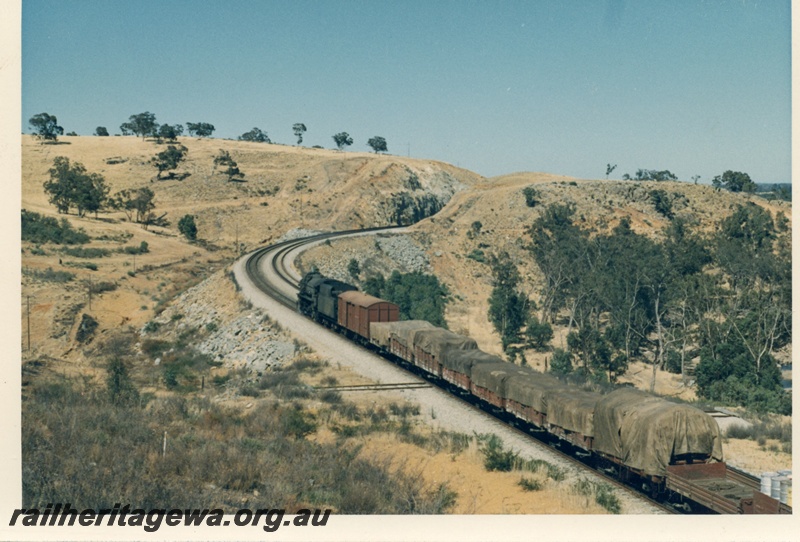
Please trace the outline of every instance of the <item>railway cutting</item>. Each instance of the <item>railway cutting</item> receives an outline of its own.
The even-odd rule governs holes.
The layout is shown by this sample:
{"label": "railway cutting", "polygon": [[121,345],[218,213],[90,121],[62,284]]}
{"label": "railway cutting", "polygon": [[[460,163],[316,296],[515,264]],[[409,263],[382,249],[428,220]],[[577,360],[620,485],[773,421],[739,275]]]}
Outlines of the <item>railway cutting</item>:
{"label": "railway cutting", "polygon": [[400,321],[396,304],[358,292],[354,286],[311,272],[298,281],[296,271],[288,271],[290,256],[306,245],[341,235],[360,235],[367,232],[325,233],[256,250],[245,261],[245,272],[254,284],[277,301],[341,335],[345,339],[379,355],[422,379],[419,383],[412,382],[334,387],[339,391],[373,391],[423,388],[432,383],[525,434],[555,449],[567,460],[595,470],[620,488],[638,487],[639,496],[667,513],[791,514],[791,507],[761,491],[756,478],[729,467],[723,461],[721,438],[717,424],[704,411],[624,387],[602,396],[572,387],[553,377],[508,362],[479,350],[474,340],[420,321]]}

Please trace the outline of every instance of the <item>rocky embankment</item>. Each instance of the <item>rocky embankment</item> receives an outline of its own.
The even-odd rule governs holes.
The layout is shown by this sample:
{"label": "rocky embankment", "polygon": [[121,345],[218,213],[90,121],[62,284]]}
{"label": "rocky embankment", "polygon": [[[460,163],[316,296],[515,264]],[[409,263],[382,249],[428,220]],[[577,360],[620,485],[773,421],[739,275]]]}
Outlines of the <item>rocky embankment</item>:
{"label": "rocky embankment", "polygon": [[304,273],[315,267],[326,276],[352,283],[354,280],[349,268],[350,262],[354,260],[358,262],[359,278],[364,279],[370,276],[381,274],[388,277],[394,269],[404,273],[417,272],[431,273],[431,262],[424,248],[425,239],[417,234],[381,234],[373,236],[349,238],[321,244],[303,253],[295,263],[298,270]]}
{"label": "rocky embankment", "polygon": [[281,365],[291,360],[297,351],[296,343],[260,309],[255,309],[239,297],[231,276],[224,271],[220,271],[199,284],[189,289],[173,300],[170,306],[142,329],[143,336],[179,335],[192,329],[198,330],[198,342],[193,346],[200,352],[208,355],[228,368],[245,368],[257,373],[276,365]]}

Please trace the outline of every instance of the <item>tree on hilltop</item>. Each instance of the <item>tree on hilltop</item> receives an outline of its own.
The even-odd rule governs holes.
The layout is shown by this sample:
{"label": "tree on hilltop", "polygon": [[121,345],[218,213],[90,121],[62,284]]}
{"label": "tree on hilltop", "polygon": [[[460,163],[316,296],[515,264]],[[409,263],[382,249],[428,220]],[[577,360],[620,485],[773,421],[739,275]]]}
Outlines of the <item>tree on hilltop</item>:
{"label": "tree on hilltop", "polygon": [[149,112],[146,112],[134,115],[131,115],[128,122],[122,124],[120,128],[124,135],[132,133],[143,138],[156,135],[158,129],[155,114]]}
{"label": "tree on hilltop", "polygon": [[380,152],[388,152],[387,143],[384,137],[378,136],[369,139],[367,143],[373,149],[376,154]]}
{"label": "tree on hilltop", "polygon": [[750,176],[746,173],[727,170],[721,175],[715,176],[712,183],[715,188],[724,188],[732,192],[741,192],[754,193],[757,187],[756,183],[751,180]]}
{"label": "tree on hilltop", "polygon": [[63,135],[64,131],[63,127],[59,126],[56,116],[45,113],[41,113],[35,115],[28,120],[35,133],[34,134],[39,140],[57,142],[57,135]]}
{"label": "tree on hilltop", "polygon": [[344,147],[349,146],[353,144],[353,140],[347,132],[341,132],[332,136],[339,150],[343,150]]}
{"label": "tree on hilltop", "polygon": [[174,142],[178,139],[177,138],[183,134],[184,129],[182,125],[178,124],[172,125],[164,124],[160,126],[155,134],[159,142],[162,140],[166,140]]}
{"label": "tree on hilltop", "polygon": [[307,130],[306,126],[302,123],[297,123],[293,125],[293,131],[295,135],[298,139],[298,145],[302,144],[303,139],[303,135]]}
{"label": "tree on hilltop", "polygon": [[259,128],[255,127],[251,130],[241,135],[238,139],[244,141],[258,142],[265,143],[272,143],[266,132],[264,132]]}
{"label": "tree on hilltop", "polygon": [[195,123],[187,122],[186,126],[189,136],[196,136],[200,138],[204,137],[208,137],[212,135],[215,130],[214,125],[205,122]]}
{"label": "tree on hilltop", "polygon": [[109,133],[106,127],[102,126],[98,126],[95,131],[94,135],[99,136],[109,136]]}

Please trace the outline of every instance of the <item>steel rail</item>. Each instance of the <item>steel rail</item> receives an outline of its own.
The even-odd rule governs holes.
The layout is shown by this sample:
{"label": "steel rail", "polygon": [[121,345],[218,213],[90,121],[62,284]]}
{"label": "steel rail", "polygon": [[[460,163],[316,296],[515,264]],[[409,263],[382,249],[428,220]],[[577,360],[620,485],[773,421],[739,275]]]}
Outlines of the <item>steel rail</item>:
{"label": "steel rail", "polygon": [[[245,269],[248,276],[258,288],[277,301],[296,311],[296,299],[289,298],[276,287],[269,283],[260,273],[261,260],[268,255],[272,254],[270,265],[280,280],[297,290],[299,285],[286,271],[285,257],[288,253],[299,246],[341,236],[345,236],[363,232],[378,231],[392,228],[379,227],[365,230],[351,230],[327,233],[286,241],[256,250],[249,254],[245,263]],[[595,469],[569,454],[539,439],[532,432],[524,430],[502,419],[496,414],[482,407],[475,401],[467,400],[459,395],[455,395],[477,411],[489,416],[498,423],[528,437],[534,443],[579,468],[587,470],[625,492],[667,513],[675,514],[680,512],[672,507],[667,506],[632,488],[615,479],[601,470]],[[433,382],[428,374],[416,367],[405,362],[398,365],[438,388],[443,389],[437,382]],[[370,387],[376,390],[388,390],[380,384],[366,385],[362,389]],[[426,384],[419,383],[417,387],[426,387]],[[343,386],[336,391],[345,391]],[[396,389],[411,389],[409,386]],[[351,343],[355,346],[363,348],[356,343]],[[350,388],[358,388],[357,384]]]}
{"label": "steel rail", "polygon": [[319,390],[350,391],[375,391],[398,390],[428,388],[432,387],[431,383],[419,382],[407,382],[403,383],[370,384],[350,385],[324,386],[314,387],[314,389]]}

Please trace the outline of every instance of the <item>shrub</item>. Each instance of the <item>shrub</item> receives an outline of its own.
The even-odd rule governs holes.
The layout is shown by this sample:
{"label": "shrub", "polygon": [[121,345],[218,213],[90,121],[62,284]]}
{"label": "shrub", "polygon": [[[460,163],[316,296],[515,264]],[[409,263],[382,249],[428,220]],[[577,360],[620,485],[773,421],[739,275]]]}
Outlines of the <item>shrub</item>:
{"label": "shrub", "polygon": [[548,462],[549,461],[538,459],[532,459],[524,462],[522,467],[526,470],[533,472],[544,470],[549,479],[551,479],[557,482],[565,479],[566,475],[565,471],[561,468]]}
{"label": "shrub", "polygon": [[98,267],[95,263],[91,262],[80,262],[64,261],[63,265],[74,268],[85,268],[93,271],[97,271]]}
{"label": "shrub", "polygon": [[436,276],[417,272],[403,274],[395,270],[387,280],[381,275],[368,278],[364,286],[365,293],[396,303],[400,309],[400,320],[414,319],[425,320],[439,327],[446,327],[444,316],[445,308],[449,292],[445,286],[441,284]]}
{"label": "shrub", "polygon": [[239,389],[239,394],[243,396],[256,397],[260,397],[260,391],[254,386],[250,384],[246,384]]}
{"label": "shrub", "polygon": [[102,293],[116,290],[118,288],[118,284],[113,282],[103,281],[97,282],[90,282],[88,286],[89,286],[89,291],[93,294],[98,294]]}
{"label": "shrub", "polygon": [[674,216],[672,201],[664,190],[652,190],[650,193],[650,199],[653,204],[656,211],[666,218],[671,220]]}
{"label": "shrub", "polygon": [[21,237],[23,241],[28,241],[40,244],[50,242],[50,243],[71,245],[76,244],[84,244],[89,242],[90,238],[83,230],[74,230],[67,219],[63,218],[59,221],[51,217],[45,217],[37,213],[27,211],[23,208],[21,212],[22,228]]}
{"label": "shrub", "polygon": [[64,283],[69,282],[75,279],[76,274],[65,271],[56,271],[49,267],[48,269],[41,271],[33,269],[33,270],[28,269],[22,271],[27,275],[39,280],[49,282]]}
{"label": "shrub", "polygon": [[94,337],[94,333],[98,326],[98,322],[94,318],[89,315],[84,313],[78,328],[75,339],[79,343],[84,344],[89,342]]}
{"label": "shrub", "polygon": [[553,330],[551,325],[547,322],[540,322],[537,316],[531,315],[527,323],[526,334],[529,345],[538,350],[546,349],[547,344],[553,339]]}
{"label": "shrub", "polygon": [[308,359],[308,358],[303,357],[298,359],[290,366],[291,370],[302,372],[306,371],[312,374],[317,374],[325,365],[325,363],[317,360]]}
{"label": "shrub", "polygon": [[540,195],[539,191],[532,186],[528,186],[522,190],[526,203],[527,207],[535,207],[539,202]]}
{"label": "shrub", "polygon": [[296,439],[300,439],[316,431],[317,426],[312,414],[304,411],[299,405],[295,405],[294,408],[286,409],[282,410],[279,419],[285,435],[291,436]]}
{"label": "shrub", "polygon": [[360,265],[357,259],[353,258],[349,261],[347,269],[348,273],[354,280],[357,280],[361,272]]}
{"label": "shrub", "polygon": [[153,333],[157,332],[160,328],[161,324],[159,322],[153,321],[148,321],[143,328],[144,333]]}
{"label": "shrub", "polygon": [[473,239],[479,235],[480,235],[483,224],[479,221],[474,221],[471,225],[470,229],[467,232],[467,236],[469,239]]}
{"label": "shrub", "polygon": [[484,457],[484,466],[487,471],[494,471],[509,472],[514,468],[519,458],[518,454],[512,450],[505,450],[501,439],[492,433],[491,435],[485,436],[480,444],[480,451]]}
{"label": "shrub", "polygon": [[319,395],[320,400],[326,403],[332,404],[337,403],[341,403],[343,400],[341,393],[337,391],[331,389],[322,391]]}
{"label": "shrub", "polygon": [[[362,514],[441,513],[453,506],[456,496],[445,483],[427,484],[417,473],[392,467],[389,463],[365,460],[357,447],[342,439],[326,444],[303,438],[316,423],[311,415],[291,405],[258,404],[246,415],[202,397],[153,397],[146,409],[144,399],[126,404],[115,404],[106,390],[82,381],[79,386],[57,375],[44,375],[30,384],[22,404],[22,506],[44,508],[46,503],[69,502],[78,510],[108,508],[122,496],[135,508],[207,508],[209,485],[219,487],[220,505],[228,514],[237,511],[244,496],[254,509],[267,508],[279,502],[311,508],[331,508],[338,513]],[[163,429],[168,429],[167,454],[162,454]]]}
{"label": "shrub", "polygon": [[553,354],[550,366],[550,370],[554,373],[564,375],[571,373],[573,368],[572,366],[571,355],[567,351],[557,348],[553,352]]}
{"label": "shrub", "polygon": [[524,477],[523,476],[517,484],[525,491],[537,491],[541,490],[543,486],[541,482],[537,480]]}
{"label": "shrub", "polygon": [[178,228],[179,232],[185,236],[189,241],[195,241],[197,238],[197,227],[194,215],[187,214],[180,219],[178,223]]}
{"label": "shrub", "polygon": [[474,260],[480,263],[486,263],[486,257],[484,251],[479,249],[473,249],[467,256],[467,258]]}
{"label": "shrub", "polygon": [[149,253],[149,246],[146,241],[142,241],[139,246],[127,246],[119,248],[119,252],[127,254],[136,255],[147,253]]}
{"label": "shrub", "polygon": [[178,384],[178,380],[179,368],[175,365],[164,366],[163,376],[164,382],[168,389],[173,389],[177,388]]}
{"label": "shrub", "polygon": [[572,488],[575,493],[589,497],[593,496],[596,503],[608,511],[613,514],[619,514],[621,511],[621,504],[618,497],[613,492],[613,488],[607,484],[602,482],[597,483],[583,478],[573,484]]}
{"label": "shrub", "polygon": [[117,405],[126,405],[134,403],[139,400],[139,394],[137,390],[129,377],[126,365],[120,358],[115,356],[111,360],[108,364],[107,371],[107,390],[111,403]]}
{"label": "shrub", "polygon": [[67,248],[63,249],[63,253],[72,257],[89,259],[92,258],[109,257],[110,251],[106,249],[90,247],[75,247],[73,248]]}

